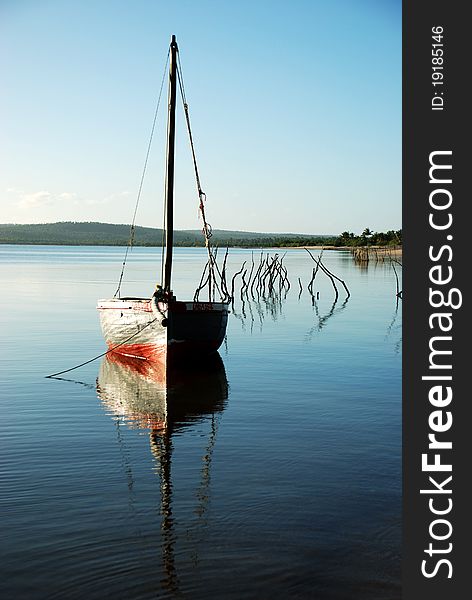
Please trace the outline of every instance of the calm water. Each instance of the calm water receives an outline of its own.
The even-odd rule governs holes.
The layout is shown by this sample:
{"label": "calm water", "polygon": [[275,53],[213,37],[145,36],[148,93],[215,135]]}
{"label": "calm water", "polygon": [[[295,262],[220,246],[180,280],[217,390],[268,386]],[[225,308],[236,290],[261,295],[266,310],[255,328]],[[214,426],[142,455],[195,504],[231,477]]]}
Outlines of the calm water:
{"label": "calm water", "polygon": [[[307,285],[313,264],[306,252],[291,249],[285,258],[292,286],[284,302],[237,303],[229,319],[227,341],[209,372],[191,369],[167,397],[153,378],[102,359],[62,376],[72,381],[47,380],[44,376],[75,365],[105,351],[95,308],[96,299],[113,296],[124,252],[121,248],[0,246],[1,310],[0,452],[2,540],[0,592],[1,598],[49,599],[155,598],[228,599],[399,599],[401,482],[401,306],[396,307],[394,270],[387,264],[371,264],[366,270],[354,265],[348,252],[324,252],[325,264],[348,283],[352,296],[346,304],[343,290],[334,306],[331,282],[318,273],[314,289],[321,294],[314,306],[306,288],[299,299],[298,276]],[[150,295],[159,276],[160,250],[133,249],[125,278],[124,295]],[[180,299],[192,298],[205,257],[201,249],[176,250],[174,289]],[[232,273],[251,252],[230,250]]]}

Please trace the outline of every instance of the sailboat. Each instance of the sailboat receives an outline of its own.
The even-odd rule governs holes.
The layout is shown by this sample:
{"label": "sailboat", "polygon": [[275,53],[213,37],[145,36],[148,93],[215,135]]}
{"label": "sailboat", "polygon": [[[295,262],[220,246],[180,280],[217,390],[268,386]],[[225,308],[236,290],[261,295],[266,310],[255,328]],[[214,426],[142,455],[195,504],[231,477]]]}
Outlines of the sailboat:
{"label": "sailboat", "polygon": [[[186,358],[201,358],[217,351],[225,337],[228,314],[228,301],[216,302],[210,279],[209,301],[199,301],[197,294],[193,301],[178,301],[172,290],[174,182],[175,130],[178,71],[178,48],[175,36],[172,36],[169,53],[169,75],[168,98],[166,176],[165,199],[165,255],[163,285],[158,285],[150,298],[134,297],[116,297],[99,300],[97,306],[103,333],[110,351],[133,358],[158,362],[165,366],[178,365]],[[209,271],[213,264],[208,242],[209,235],[203,207],[204,194],[201,189],[195,157],[186,101],[184,105],[200,199],[200,209],[203,217],[205,239],[209,254]]]}

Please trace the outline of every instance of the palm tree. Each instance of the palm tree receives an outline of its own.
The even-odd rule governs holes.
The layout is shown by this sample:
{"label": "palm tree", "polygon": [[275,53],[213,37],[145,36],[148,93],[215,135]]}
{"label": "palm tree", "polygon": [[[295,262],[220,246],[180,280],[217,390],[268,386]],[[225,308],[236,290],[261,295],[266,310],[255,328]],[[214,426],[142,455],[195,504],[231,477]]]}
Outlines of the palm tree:
{"label": "palm tree", "polygon": [[373,235],[372,229],[371,231],[369,227],[365,228],[361,235],[363,243],[363,244],[367,244],[368,243],[368,239]]}

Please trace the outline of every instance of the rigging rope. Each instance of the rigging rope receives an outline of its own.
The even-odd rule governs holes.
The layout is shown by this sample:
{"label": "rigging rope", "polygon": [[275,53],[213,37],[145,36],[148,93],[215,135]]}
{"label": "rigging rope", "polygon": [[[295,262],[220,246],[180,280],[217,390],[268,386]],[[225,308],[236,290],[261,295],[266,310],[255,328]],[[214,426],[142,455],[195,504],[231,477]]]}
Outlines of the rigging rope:
{"label": "rigging rope", "polygon": [[130,236],[123,260],[121,272],[117,289],[115,292],[114,297],[120,297],[120,291],[127,259],[129,251],[131,250],[134,242],[135,232],[135,224],[137,212],[142,190],[144,179],[146,173],[149,156],[155,129],[157,117],[160,105],[164,81],[169,60],[170,50],[169,48],[162,78],[156,107],[155,111],[145,159],[134,210],[132,221],[130,228]]}
{"label": "rigging rope", "polygon": [[181,65],[180,61],[180,57],[178,54],[178,67],[177,71],[180,91],[185,113],[186,122],[193,162],[197,188],[200,203],[199,207],[202,217],[204,226],[203,229],[203,233],[205,237],[205,242],[207,246],[212,233],[211,225],[206,220],[204,205],[204,201],[206,201],[206,195],[203,191],[201,185],[197,163],[192,133],[191,129],[188,105],[186,98]]}
{"label": "rigging rope", "polygon": [[177,55],[178,65],[177,72],[180,92],[184,109],[187,128],[192,156],[197,188],[199,199],[199,208],[203,223],[202,233],[203,233],[208,254],[208,277],[204,284],[199,286],[196,292],[196,297],[198,300],[198,295],[202,288],[208,285],[209,291],[209,302],[214,301],[215,287],[217,288],[222,300],[227,297],[225,296],[217,283],[217,273],[223,285],[223,280],[216,261],[216,252],[214,255],[210,246],[210,239],[212,235],[212,230],[211,225],[206,221],[205,207],[206,195],[203,191],[201,185],[190,122],[189,111],[185,91],[181,64],[180,61],[180,54]]}

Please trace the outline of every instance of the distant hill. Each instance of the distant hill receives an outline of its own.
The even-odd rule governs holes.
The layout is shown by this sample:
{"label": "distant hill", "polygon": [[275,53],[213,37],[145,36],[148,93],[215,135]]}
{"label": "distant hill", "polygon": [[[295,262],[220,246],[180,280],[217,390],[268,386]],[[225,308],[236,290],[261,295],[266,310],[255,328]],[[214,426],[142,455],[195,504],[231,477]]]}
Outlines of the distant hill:
{"label": "distant hill", "polygon": [[[40,224],[0,224],[0,244],[89,245],[113,245],[121,246],[128,244],[130,233],[130,226],[123,224],[113,224],[94,222],[60,222]],[[213,230],[212,242],[215,246],[263,247],[332,244],[336,237],[329,235],[310,235],[286,233],[264,233],[237,231]],[[162,246],[163,229],[136,226],[134,245],[139,246]],[[183,230],[174,232],[174,246],[204,246],[204,240],[200,230]]]}

